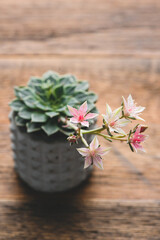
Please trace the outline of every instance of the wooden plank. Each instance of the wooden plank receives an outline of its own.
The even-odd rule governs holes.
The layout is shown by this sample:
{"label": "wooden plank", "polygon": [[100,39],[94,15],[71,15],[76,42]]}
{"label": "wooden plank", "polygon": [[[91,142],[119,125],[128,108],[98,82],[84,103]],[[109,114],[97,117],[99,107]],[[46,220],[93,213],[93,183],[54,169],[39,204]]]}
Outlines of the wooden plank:
{"label": "wooden plank", "polygon": [[110,239],[124,240],[125,239],[150,240],[158,240],[160,235],[160,203],[155,201],[144,202],[130,201],[101,201],[97,200],[85,201],[78,201],[74,199],[74,197],[64,201],[60,196],[56,199],[48,198],[43,198],[41,199],[37,198],[33,201],[0,201],[0,213],[1,217],[0,232],[1,239],[5,240],[8,239],[19,240],[24,239],[31,240],[35,239],[54,240],[58,239],[61,240],[97,239],[97,240]]}
{"label": "wooden plank", "polygon": [[0,100],[1,110],[3,113],[0,117],[0,123],[4,124],[8,123],[7,116],[9,112],[8,102],[12,100],[13,96],[13,87],[16,85],[21,85],[26,84],[31,75],[37,75],[41,76],[44,72],[50,69],[60,72],[62,74],[69,72],[76,75],[80,79],[86,79],[90,82],[91,90],[95,91],[100,97],[97,105],[102,113],[105,111],[105,103],[107,102],[114,107],[118,107],[122,95],[126,97],[130,93],[134,96],[139,104],[146,107],[147,110],[144,113],[144,117],[150,121],[150,123],[158,123],[159,119],[157,113],[159,106],[160,96],[159,98],[160,86],[159,78],[160,76],[160,59],[151,59],[141,58],[137,59],[131,58],[111,58],[99,57],[95,58],[91,57],[85,58],[77,56],[78,57],[63,57],[63,58],[55,56],[50,58],[32,58],[30,59],[26,58],[0,59],[0,79],[1,84],[0,93]]}
{"label": "wooden plank", "polygon": [[99,0],[97,5],[97,0],[88,0],[90,1],[78,0],[74,1],[70,0],[63,0],[49,1],[37,0],[21,1],[8,0],[0,2],[0,33],[1,31],[0,40],[1,47],[0,54],[44,54],[67,53],[85,53],[118,54],[147,54],[145,53],[160,55],[159,47],[160,33],[159,25],[160,19],[160,2],[157,0],[140,0],[138,3],[134,0],[127,1],[117,0],[111,1]]}

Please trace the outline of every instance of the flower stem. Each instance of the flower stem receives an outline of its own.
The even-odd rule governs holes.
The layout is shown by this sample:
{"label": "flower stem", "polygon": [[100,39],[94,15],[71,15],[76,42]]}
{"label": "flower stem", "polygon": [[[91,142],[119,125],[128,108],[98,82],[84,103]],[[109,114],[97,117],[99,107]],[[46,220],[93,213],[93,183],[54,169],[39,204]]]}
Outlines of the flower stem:
{"label": "flower stem", "polygon": [[90,130],[81,130],[83,134],[95,134],[100,132],[104,130],[105,128],[106,127],[102,127],[98,128]]}
{"label": "flower stem", "polygon": [[96,134],[105,138],[105,139],[116,140],[125,141],[129,141],[126,139],[122,139],[122,136],[111,136],[99,133]]}
{"label": "flower stem", "polygon": [[83,136],[83,134],[81,130],[80,131],[80,137],[85,146],[88,148],[89,146],[87,142]]}

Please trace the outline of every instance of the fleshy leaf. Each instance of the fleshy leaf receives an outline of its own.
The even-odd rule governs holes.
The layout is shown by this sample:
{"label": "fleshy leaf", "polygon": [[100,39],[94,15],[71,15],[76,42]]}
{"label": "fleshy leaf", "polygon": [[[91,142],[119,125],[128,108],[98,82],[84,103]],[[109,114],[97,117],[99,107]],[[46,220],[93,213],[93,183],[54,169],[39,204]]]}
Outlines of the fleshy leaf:
{"label": "fleshy leaf", "polygon": [[78,81],[77,87],[76,85],[75,91],[80,91],[78,90],[85,91],[89,89],[89,83],[86,81],[80,81],[79,83]]}
{"label": "fleshy leaf", "polygon": [[24,105],[22,101],[20,100],[16,99],[14,100],[9,104],[14,111],[19,111],[23,106],[24,108]]}
{"label": "fleshy leaf", "polygon": [[68,85],[64,87],[64,93],[67,95],[72,95],[74,93],[76,85]]}
{"label": "fleshy leaf", "polygon": [[46,112],[45,114],[51,118],[52,118],[59,115],[59,113],[55,112]]}
{"label": "fleshy leaf", "polygon": [[28,120],[32,119],[31,118],[32,111],[30,109],[24,108],[23,109],[19,111],[18,115],[22,118]]}
{"label": "fleshy leaf", "polygon": [[68,74],[61,76],[60,80],[59,78],[59,83],[67,85],[65,84],[72,84],[77,82],[76,78],[75,77],[75,76]]}
{"label": "fleshy leaf", "polygon": [[91,92],[87,94],[87,97],[88,101],[92,102],[96,102],[98,98],[96,94],[92,92]]}
{"label": "fleshy leaf", "polygon": [[41,129],[41,123],[37,123],[29,122],[26,124],[27,128],[27,132],[29,133],[33,132],[38,131]]}
{"label": "fleshy leaf", "polygon": [[23,100],[27,107],[34,109],[38,108],[36,106],[36,100],[34,98],[29,96],[29,97],[24,98]]}
{"label": "fleshy leaf", "polygon": [[49,136],[57,132],[58,132],[59,128],[55,120],[53,119],[49,119],[41,128],[46,132],[48,136]]}
{"label": "fleshy leaf", "polygon": [[53,82],[51,83],[56,83],[59,78],[59,77],[58,73],[51,71],[47,71],[47,72],[43,74],[42,78],[45,80],[51,79],[50,80]]}
{"label": "fleshy leaf", "polygon": [[35,112],[31,114],[31,121],[34,122],[38,122],[36,123],[41,122],[46,122],[48,118],[44,113],[40,112]]}
{"label": "fleshy leaf", "polygon": [[19,126],[25,126],[26,125],[26,121],[20,117],[18,116],[16,116],[15,119],[16,125]]}
{"label": "fleshy leaf", "polygon": [[54,90],[54,95],[58,98],[62,96],[64,91],[63,88],[63,86],[61,85],[59,85],[55,87]]}

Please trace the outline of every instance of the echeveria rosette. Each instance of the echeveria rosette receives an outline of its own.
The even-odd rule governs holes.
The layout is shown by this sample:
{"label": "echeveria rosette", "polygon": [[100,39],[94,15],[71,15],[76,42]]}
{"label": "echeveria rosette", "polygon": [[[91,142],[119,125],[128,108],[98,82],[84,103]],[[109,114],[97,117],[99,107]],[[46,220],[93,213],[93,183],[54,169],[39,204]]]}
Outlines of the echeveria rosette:
{"label": "echeveria rosette", "polygon": [[51,135],[59,131],[63,132],[65,135],[69,135],[74,132],[72,129],[63,127],[64,124],[59,121],[61,116],[69,118],[68,117],[72,116],[68,110],[67,105],[76,108],[80,107],[86,100],[88,106],[88,110],[93,112],[97,112],[95,105],[97,99],[97,95],[92,92],[88,91],[89,85],[87,81],[78,81],[74,76],[69,74],[62,76],[55,72],[49,71],[42,76],[42,78],[38,77],[31,77],[31,78],[26,86],[15,87],[15,94],[16,98],[9,104],[15,113],[16,117],[15,118],[16,124],[19,126],[26,126],[27,132],[44,131],[47,135]]}

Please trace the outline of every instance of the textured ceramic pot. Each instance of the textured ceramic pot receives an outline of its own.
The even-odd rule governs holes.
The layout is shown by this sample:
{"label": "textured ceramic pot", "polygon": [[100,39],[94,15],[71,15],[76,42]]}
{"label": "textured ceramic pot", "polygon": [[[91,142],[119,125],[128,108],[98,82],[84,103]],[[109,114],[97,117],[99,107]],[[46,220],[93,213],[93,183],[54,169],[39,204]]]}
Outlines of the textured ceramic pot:
{"label": "textured ceramic pot", "polygon": [[39,133],[29,134],[31,133],[26,133],[25,129],[21,127],[17,127],[14,120],[14,114],[11,112],[10,117],[11,126],[10,124],[12,147],[13,153],[13,157],[15,164],[15,168],[20,177],[30,186],[34,189],[39,191],[48,192],[56,192],[65,191],[74,187],[75,187],[85,180],[89,175],[91,171],[92,167],[84,169],[84,161],[80,155],[75,148],[82,146],[79,144],[70,146],[66,140],[66,136],[62,134],[56,134],[51,137],[47,137],[45,134]]}

